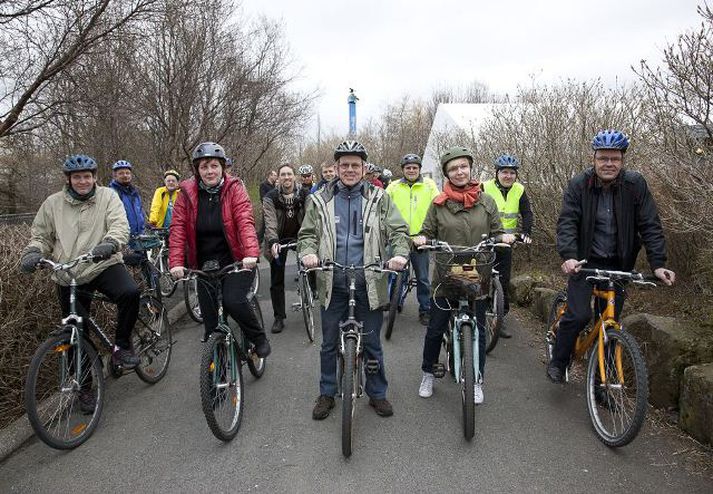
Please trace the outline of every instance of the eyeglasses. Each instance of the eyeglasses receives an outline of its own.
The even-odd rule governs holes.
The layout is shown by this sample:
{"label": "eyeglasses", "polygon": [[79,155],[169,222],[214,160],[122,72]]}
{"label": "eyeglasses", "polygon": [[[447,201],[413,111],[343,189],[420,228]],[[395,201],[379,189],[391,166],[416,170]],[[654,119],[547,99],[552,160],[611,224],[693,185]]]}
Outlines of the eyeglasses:
{"label": "eyeglasses", "polygon": [[447,171],[447,175],[453,172],[464,170],[468,170],[469,171],[471,167],[471,165],[467,163],[462,163],[462,164],[451,166],[453,167],[448,167]]}
{"label": "eyeglasses", "polygon": [[357,170],[363,167],[363,164],[359,163],[340,163],[339,165],[339,169],[344,170],[350,169],[355,170]]}
{"label": "eyeglasses", "polygon": [[623,159],[622,157],[608,157],[598,156],[594,159],[598,162],[602,164],[606,164],[606,163],[610,162],[613,164],[618,164],[622,163]]}

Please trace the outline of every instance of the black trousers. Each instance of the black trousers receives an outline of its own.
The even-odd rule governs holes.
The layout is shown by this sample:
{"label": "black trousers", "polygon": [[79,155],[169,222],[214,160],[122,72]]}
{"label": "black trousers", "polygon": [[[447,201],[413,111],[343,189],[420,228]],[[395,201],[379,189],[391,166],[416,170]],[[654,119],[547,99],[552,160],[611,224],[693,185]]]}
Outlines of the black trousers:
{"label": "black trousers", "polygon": [[286,319],[285,298],[285,268],[288,251],[282,250],[279,256],[271,261],[270,265],[271,279],[270,292],[274,315],[275,319]]}
{"label": "black trousers", "polygon": [[[229,274],[220,281],[223,299],[223,307],[227,314],[236,321],[248,340],[256,344],[265,339],[264,329],[260,325],[250,303],[247,298],[255,273],[242,272]],[[212,282],[199,278],[197,285],[197,292],[199,304],[204,322],[205,334],[208,335],[214,331],[218,324],[218,311],[216,305],[218,282]]]}
{"label": "black trousers", "polygon": [[[591,301],[593,286],[583,274],[577,274],[569,277],[567,291],[567,309],[561,318],[554,349],[552,363],[564,371],[569,363],[578,335],[592,319],[592,310]],[[625,298],[625,290],[623,286],[616,285],[615,312],[617,320],[621,312]],[[615,263],[598,262],[590,260],[586,266],[588,268],[596,268],[614,270],[620,270],[621,266]],[[606,302],[601,299],[596,299],[599,313],[604,311]]]}
{"label": "black trousers", "polygon": [[504,297],[504,312],[506,315],[509,311],[509,285],[511,276],[512,254],[512,248],[496,248],[495,267],[499,273],[499,278],[503,289]]}
{"label": "black trousers", "polygon": [[[110,301],[117,305],[117,322],[115,344],[124,349],[130,349],[131,333],[137,320],[139,311],[140,291],[134,280],[123,264],[116,264],[107,268],[91,281],[86,284],[78,286],[76,311],[83,317],[88,318],[94,292],[98,291],[108,297]],[[69,299],[70,291],[69,287],[58,285],[59,298],[62,314],[66,317],[69,313]]]}

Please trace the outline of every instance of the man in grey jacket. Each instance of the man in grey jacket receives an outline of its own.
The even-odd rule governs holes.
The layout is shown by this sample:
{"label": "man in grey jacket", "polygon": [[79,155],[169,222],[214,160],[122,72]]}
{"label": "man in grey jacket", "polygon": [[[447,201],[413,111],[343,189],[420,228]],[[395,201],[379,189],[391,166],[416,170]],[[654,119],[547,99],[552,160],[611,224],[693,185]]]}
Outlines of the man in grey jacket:
{"label": "man in grey jacket", "polygon": [[[20,263],[22,272],[33,273],[42,258],[48,258],[60,263],[64,263],[89,252],[96,257],[96,262],[77,265],[75,273],[80,292],[77,298],[79,314],[87,318],[93,292],[97,290],[105,295],[117,305],[118,318],[114,351],[112,357],[115,364],[127,369],[135,368],[141,362],[131,349],[131,333],[138,316],[140,293],[139,289],[123,264],[120,249],[128,243],[129,227],[125,211],[120,198],[113,190],[96,184],[96,174],[97,166],[95,160],[85,155],[75,155],[67,158],[62,167],[67,180],[63,190],[52,195],[43,202],[32,224],[30,242],[23,251]],[[56,273],[53,277],[58,284],[60,304],[64,316],[69,313],[69,293],[68,280]]]}
{"label": "man in grey jacket", "polygon": [[[345,141],[336,148],[334,155],[341,180],[331,182],[310,196],[298,238],[298,251],[304,265],[308,268],[317,266],[321,260],[333,260],[344,265],[366,265],[386,258],[386,244],[392,247],[395,256],[389,261],[389,269],[398,270],[405,268],[409,251],[408,227],[388,195],[384,191],[364,181],[364,167],[368,154],[361,144],[355,141]],[[348,289],[344,273],[340,272],[318,271],[317,283],[322,307],[321,316],[323,339],[320,355],[321,365],[320,392],[312,415],[315,420],[326,419],[334,405],[334,397],[337,393],[336,370],[339,335],[339,322],[348,319]],[[356,280],[356,318],[364,324],[364,359],[378,361],[378,372],[367,374],[365,390],[370,399],[369,403],[380,416],[391,416],[394,410],[386,398],[387,387],[380,336],[383,317],[381,307],[388,303],[386,275],[372,272],[366,272]]]}

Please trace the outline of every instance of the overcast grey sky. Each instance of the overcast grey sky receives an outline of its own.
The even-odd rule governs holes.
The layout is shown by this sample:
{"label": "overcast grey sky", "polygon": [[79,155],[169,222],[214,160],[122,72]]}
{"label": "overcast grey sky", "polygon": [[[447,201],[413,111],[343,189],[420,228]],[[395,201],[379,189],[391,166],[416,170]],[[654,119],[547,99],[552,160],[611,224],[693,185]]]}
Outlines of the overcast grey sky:
{"label": "overcast grey sky", "polygon": [[608,84],[635,79],[630,67],[643,59],[658,63],[664,46],[684,30],[698,28],[702,19],[696,14],[697,0],[555,0],[535,2],[530,0],[469,1],[461,0],[377,0],[355,1],[331,0],[242,0],[243,10],[250,16],[262,14],[282,22],[296,65],[302,68],[299,87],[319,89],[322,96],[317,105],[323,128],[346,133],[348,126],[346,97],[351,86],[360,98],[357,115],[359,123],[378,115],[386,104],[404,95],[427,96],[433,88],[445,85],[462,85],[474,80],[484,82],[493,92],[514,94],[518,85],[529,85],[533,74],[538,81],[548,82],[570,77],[584,80],[600,77]]}

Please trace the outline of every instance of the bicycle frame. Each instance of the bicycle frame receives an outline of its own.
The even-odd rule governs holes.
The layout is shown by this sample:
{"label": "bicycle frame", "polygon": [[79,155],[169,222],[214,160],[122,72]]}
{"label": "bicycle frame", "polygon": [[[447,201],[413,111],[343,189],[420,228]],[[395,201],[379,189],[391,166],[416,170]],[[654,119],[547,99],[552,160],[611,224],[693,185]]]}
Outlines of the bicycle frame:
{"label": "bicycle frame", "polygon": [[461,371],[460,367],[461,355],[461,326],[465,323],[471,324],[473,328],[473,337],[472,341],[473,347],[473,359],[474,375],[478,377],[478,382],[481,378],[479,368],[480,353],[477,350],[479,331],[476,319],[470,315],[470,302],[466,299],[459,299],[459,308],[453,310],[452,321],[450,332],[451,341],[453,346],[453,363],[454,367],[453,372],[454,379],[456,383],[461,383],[460,379]]}

